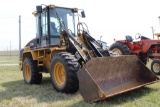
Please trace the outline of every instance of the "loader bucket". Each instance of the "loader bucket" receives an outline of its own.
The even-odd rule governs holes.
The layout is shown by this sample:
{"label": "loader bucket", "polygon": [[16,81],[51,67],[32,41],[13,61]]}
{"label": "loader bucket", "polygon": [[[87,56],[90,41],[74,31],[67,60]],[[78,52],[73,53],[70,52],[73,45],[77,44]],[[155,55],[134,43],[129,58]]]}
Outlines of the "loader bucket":
{"label": "loader bucket", "polygon": [[92,59],[84,65],[77,73],[79,81],[79,89],[82,96],[85,100],[86,101],[91,103],[96,101],[105,99],[116,95],[130,91],[144,86],[150,84],[154,83],[159,81],[159,78],[154,74],[139,60],[137,56],[133,55],[129,55],[125,56],[108,57],[94,58]]}

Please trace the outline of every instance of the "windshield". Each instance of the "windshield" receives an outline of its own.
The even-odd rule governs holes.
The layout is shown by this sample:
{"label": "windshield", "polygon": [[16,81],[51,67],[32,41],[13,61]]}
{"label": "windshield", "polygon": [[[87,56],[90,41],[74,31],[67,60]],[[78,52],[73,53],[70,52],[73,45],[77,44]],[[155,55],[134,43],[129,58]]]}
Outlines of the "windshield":
{"label": "windshield", "polygon": [[[69,29],[74,35],[75,33],[75,28],[74,24],[75,26],[74,22],[75,24],[74,19],[74,15],[71,9],[61,8],[56,7],[56,8],[51,9],[50,12],[51,18],[50,16],[50,21],[51,23],[54,22],[55,28],[58,28],[56,29],[60,30],[60,25],[59,18],[62,24],[62,29]],[[58,15],[58,17],[56,16]],[[57,12],[57,15],[56,14]]]}

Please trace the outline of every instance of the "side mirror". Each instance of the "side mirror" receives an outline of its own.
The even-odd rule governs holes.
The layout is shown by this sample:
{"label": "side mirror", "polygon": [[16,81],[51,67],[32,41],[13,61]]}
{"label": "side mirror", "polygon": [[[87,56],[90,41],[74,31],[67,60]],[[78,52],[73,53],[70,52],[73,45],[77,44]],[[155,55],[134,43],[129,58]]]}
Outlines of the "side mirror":
{"label": "side mirror", "polygon": [[36,9],[37,13],[41,13],[42,11],[42,6],[36,6]]}
{"label": "side mirror", "polygon": [[83,11],[81,11],[81,15],[83,19],[84,18],[87,16],[85,16],[85,12]]}

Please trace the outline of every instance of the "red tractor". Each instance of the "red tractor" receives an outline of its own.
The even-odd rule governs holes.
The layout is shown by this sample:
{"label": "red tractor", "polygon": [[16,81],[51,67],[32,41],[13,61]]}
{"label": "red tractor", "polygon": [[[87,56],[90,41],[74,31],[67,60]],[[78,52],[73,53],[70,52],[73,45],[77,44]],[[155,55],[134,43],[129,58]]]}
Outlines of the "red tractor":
{"label": "red tractor", "polygon": [[[110,50],[117,55],[128,55],[133,54],[137,55],[142,62],[146,65],[149,60],[149,58],[153,60],[151,64],[151,68],[152,72],[158,75],[160,75],[160,40],[153,40],[141,35],[142,34],[138,33],[135,35],[135,39],[141,39],[137,41],[133,41],[132,37],[127,35],[125,40],[115,40],[115,43],[112,44],[109,49]],[[156,34],[154,34],[158,37],[160,37],[160,33]]]}

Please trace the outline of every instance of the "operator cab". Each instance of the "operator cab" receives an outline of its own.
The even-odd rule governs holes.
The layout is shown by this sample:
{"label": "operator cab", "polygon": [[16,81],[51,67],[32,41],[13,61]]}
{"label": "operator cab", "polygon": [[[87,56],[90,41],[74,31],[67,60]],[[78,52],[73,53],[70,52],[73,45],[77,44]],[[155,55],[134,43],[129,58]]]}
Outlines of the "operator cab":
{"label": "operator cab", "polygon": [[[47,5],[36,6],[36,12],[33,12],[36,18],[36,36],[37,42],[36,46],[37,48],[40,47],[58,46],[60,45],[60,43],[61,30],[68,30],[75,36],[76,29],[75,24],[75,17],[74,13],[77,13],[78,11],[78,9],[76,8],[72,8],[58,7],[53,5],[45,6]],[[42,6],[44,6],[43,10],[42,7]]]}

